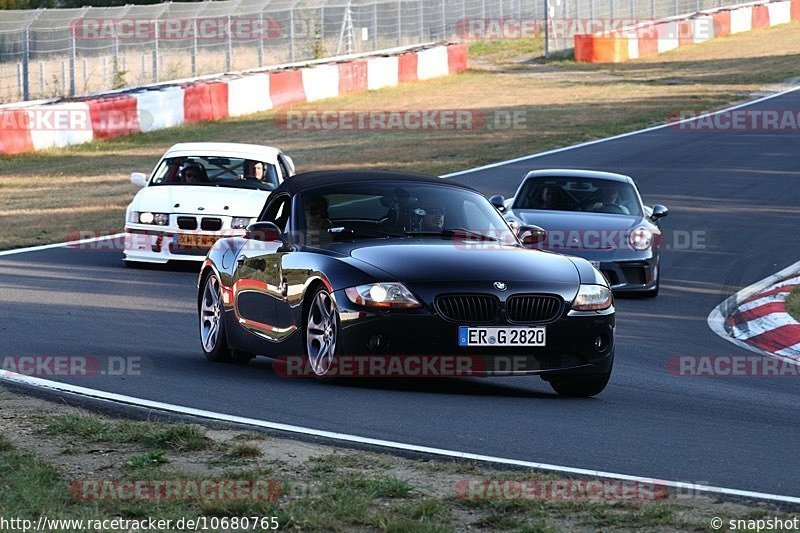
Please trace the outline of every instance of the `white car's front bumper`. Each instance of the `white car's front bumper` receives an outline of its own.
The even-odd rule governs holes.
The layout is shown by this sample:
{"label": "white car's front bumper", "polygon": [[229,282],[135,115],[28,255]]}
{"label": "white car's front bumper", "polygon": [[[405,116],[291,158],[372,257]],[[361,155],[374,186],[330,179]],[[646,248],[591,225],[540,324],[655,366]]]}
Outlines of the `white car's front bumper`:
{"label": "white car's front bumper", "polygon": [[[124,252],[124,260],[126,261],[164,264],[170,261],[203,261],[213,242],[220,238],[244,235],[245,230],[222,230],[218,232],[196,231],[186,231],[174,228],[154,229],[152,225],[145,229],[138,225],[127,225],[125,229]],[[206,237],[207,244],[203,246],[185,246],[178,242],[180,235]]]}

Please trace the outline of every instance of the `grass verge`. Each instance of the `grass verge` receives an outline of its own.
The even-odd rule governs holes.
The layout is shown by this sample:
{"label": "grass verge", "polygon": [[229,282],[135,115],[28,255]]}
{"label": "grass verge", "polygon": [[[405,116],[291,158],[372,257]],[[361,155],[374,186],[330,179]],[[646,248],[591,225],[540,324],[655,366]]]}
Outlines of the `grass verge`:
{"label": "grass verge", "polygon": [[[471,128],[460,130],[323,130],[280,127],[282,110],[213,123],[197,124],[64,149],[0,159],[0,249],[62,241],[77,235],[76,231],[119,231],[122,227],[124,209],[136,192],[127,180],[131,171],[149,171],[166,148],[179,141],[237,141],[277,145],[296,158],[299,171],[323,168],[395,168],[440,174],[560,146],[612,135],[661,122],[681,111],[712,109],[745,98],[766,86],[800,76],[800,22],[721,38],[654,57],[617,65],[577,64],[568,60],[542,61],[540,41],[509,41],[472,44],[471,70],[465,74],[295,107],[301,111],[339,110],[343,111],[478,110],[486,120],[474,120]],[[510,116],[520,117],[511,124],[505,119]]]}
{"label": "grass verge", "polygon": [[[281,528],[317,531],[381,530],[397,532],[501,531],[707,531],[713,517],[734,518],[789,517],[788,511],[764,504],[723,502],[703,495],[655,493],[654,497],[581,500],[567,484],[576,482],[556,475],[522,470],[504,470],[473,462],[411,459],[376,453],[340,450],[328,446],[226,429],[210,429],[194,425],[120,420],[15,394],[0,386],[0,433],[9,436],[0,438],[0,516],[37,521],[40,516],[63,520],[148,519],[174,520],[206,518],[274,517]],[[136,483],[182,487],[174,492],[115,493],[114,488]],[[232,490],[200,498],[186,488],[207,483],[239,483]],[[531,487],[562,487],[559,492],[526,493],[501,489],[512,482]],[[242,488],[263,481],[278,489],[258,497]],[[495,489],[470,493],[463,488],[474,481]],[[204,443],[196,446],[177,446],[169,435],[182,435],[177,441]]]}
{"label": "grass verge", "polygon": [[786,304],[786,308],[789,313],[795,320],[800,322],[800,286],[793,288],[790,294],[787,298],[785,304]]}

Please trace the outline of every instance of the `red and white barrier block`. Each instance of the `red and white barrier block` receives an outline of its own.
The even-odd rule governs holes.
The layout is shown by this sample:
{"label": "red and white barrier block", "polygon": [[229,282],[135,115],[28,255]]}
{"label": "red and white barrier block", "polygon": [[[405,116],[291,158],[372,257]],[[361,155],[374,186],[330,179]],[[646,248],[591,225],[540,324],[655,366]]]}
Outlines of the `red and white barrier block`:
{"label": "red and white barrier block", "polygon": [[800,0],[781,0],[769,2],[755,2],[724,7],[714,10],[693,13],[682,16],[646,22],[623,28],[615,31],[574,36],[574,50],[575,60],[579,62],[604,63],[616,63],[662,53],[681,47],[703,42],[717,37],[745,32],[755,29],[763,29],[800,20]]}
{"label": "red and white barrier block", "polygon": [[0,109],[0,155],[11,155],[51,148],[57,148],[139,132],[148,132],[181,125],[244,116],[276,108],[328,99],[347,94],[394,87],[402,83],[456,74],[467,70],[467,44],[436,46],[395,55],[371,57],[342,62],[224,77],[179,85],[166,85],[142,88],[80,100],[25,107]]}
{"label": "red and white barrier block", "polygon": [[787,312],[786,301],[793,290],[800,286],[800,262],[783,271],[741,291],[724,302],[713,311],[709,317],[709,325],[719,334],[739,345],[757,352],[790,359],[800,364],[800,324]]}

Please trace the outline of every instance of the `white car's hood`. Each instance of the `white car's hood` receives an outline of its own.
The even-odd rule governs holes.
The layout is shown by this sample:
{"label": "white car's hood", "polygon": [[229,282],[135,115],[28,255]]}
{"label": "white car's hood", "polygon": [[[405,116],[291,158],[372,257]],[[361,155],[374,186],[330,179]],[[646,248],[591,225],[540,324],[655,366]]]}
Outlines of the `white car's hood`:
{"label": "white car's hood", "polygon": [[141,212],[145,211],[165,213],[177,213],[245,217],[255,217],[259,215],[271,191],[266,191],[225,187],[172,185],[147,186],[138,193],[131,204],[132,210]]}

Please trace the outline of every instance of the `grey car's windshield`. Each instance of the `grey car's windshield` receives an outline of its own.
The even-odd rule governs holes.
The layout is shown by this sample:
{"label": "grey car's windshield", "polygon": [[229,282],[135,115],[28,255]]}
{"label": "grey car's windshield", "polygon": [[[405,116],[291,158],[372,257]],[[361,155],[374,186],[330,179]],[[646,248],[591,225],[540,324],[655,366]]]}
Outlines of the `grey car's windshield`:
{"label": "grey car's windshield", "polygon": [[471,191],[446,185],[410,182],[358,182],[314,188],[301,194],[299,198],[299,228],[308,234],[330,235],[332,240],[347,238],[391,236],[435,236],[450,237],[461,234],[494,240],[498,235],[503,236],[510,230],[503,218],[491,204],[481,195]]}
{"label": "grey car's windshield", "polygon": [[276,166],[266,162],[242,158],[213,156],[188,156],[182,157],[166,158],[160,163],[150,183],[151,186],[168,185],[215,186],[268,190],[274,190],[280,183],[279,175]]}
{"label": "grey car's windshield", "polygon": [[642,216],[642,209],[638,195],[632,185],[624,182],[604,179],[572,177],[535,177],[527,180],[514,201],[513,209],[529,209],[559,211],[573,211]]}

